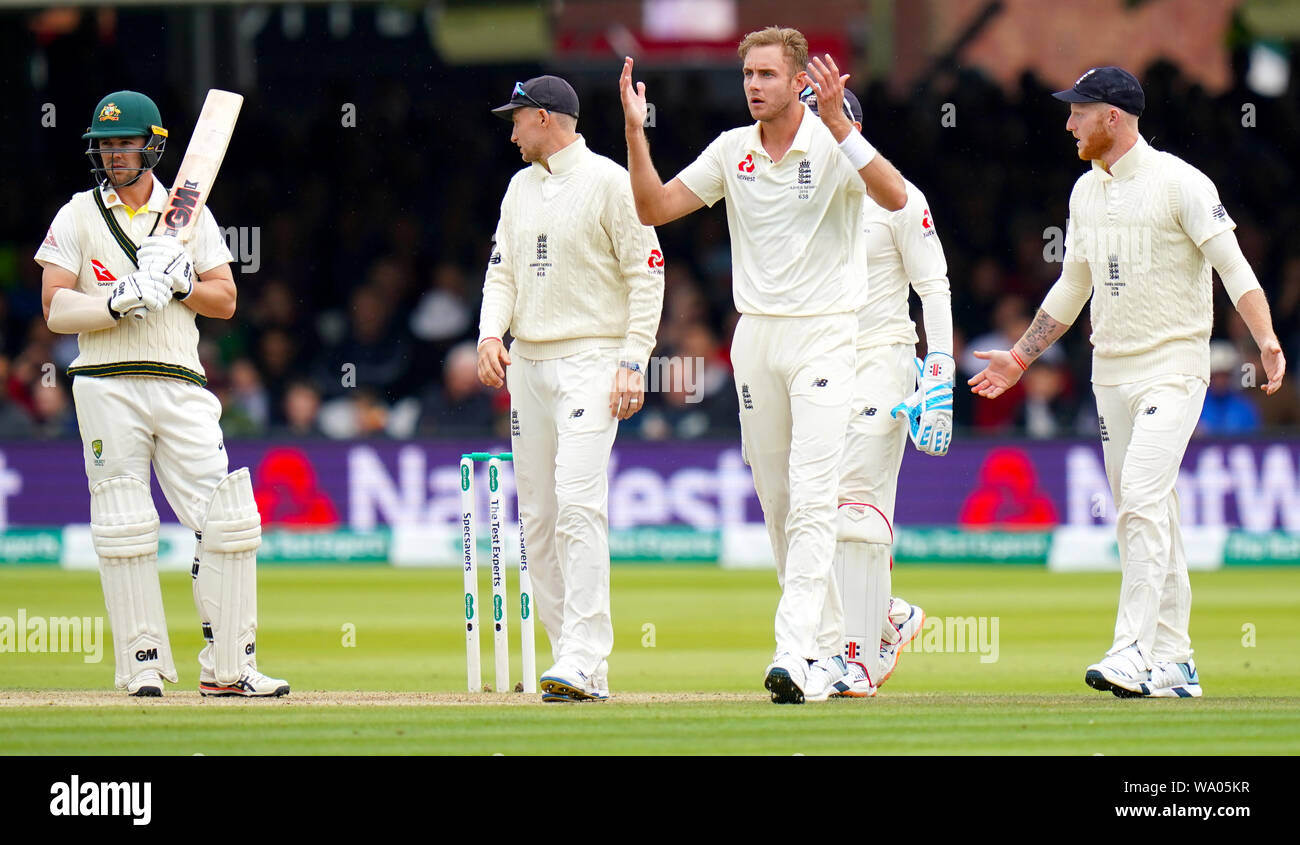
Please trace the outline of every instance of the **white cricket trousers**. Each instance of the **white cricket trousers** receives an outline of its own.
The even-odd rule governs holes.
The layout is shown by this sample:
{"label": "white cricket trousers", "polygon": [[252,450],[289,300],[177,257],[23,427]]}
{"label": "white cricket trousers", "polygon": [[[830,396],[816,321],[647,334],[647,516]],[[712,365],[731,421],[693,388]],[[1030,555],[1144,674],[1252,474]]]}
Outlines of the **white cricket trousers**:
{"label": "white cricket trousers", "polygon": [[908,437],[907,416],[890,417],[891,409],[908,398],[916,388],[915,345],[901,343],[858,350],[857,359],[856,393],[849,422],[841,468],[839,503],[868,503],[880,509],[892,527],[896,500],[898,476]]}
{"label": "white cricket trousers", "polygon": [[84,461],[89,487],[114,476],[132,476],[149,487],[151,462],[164,495],[182,524],[194,532],[202,531],[211,499],[218,483],[228,474],[228,460],[220,427],[221,404],[212,393],[198,385],[176,379],[123,376],[97,377],[76,376],[72,390],[83,445]]}
{"label": "white cricket trousers", "polygon": [[1186,662],[1191,656],[1189,629],[1191,591],[1180,527],[1179,503],[1175,483],[1186,448],[1200,416],[1208,384],[1194,376],[1170,375],[1115,386],[1093,385],[1098,409],[1106,471],[1116,506],[1118,547],[1123,574],[1112,654],[1136,642],[1148,661]]}
{"label": "white cricket trousers", "polygon": [[842,610],[832,574],[840,462],[854,391],[857,321],[853,313],[809,317],[779,317],[742,315],[735,331],[731,355],[739,401],[742,438],[774,554],[782,593],[775,619],[776,654],[789,653],[811,660],[839,655],[842,646]]}
{"label": "white cricket trousers", "polygon": [[507,379],[510,394],[513,459],[519,508],[533,583],[535,606],[551,642],[553,660],[571,662],[590,676],[612,651],[613,639],[609,584],[610,572],[608,532],[608,465],[618,421],[611,414],[608,401],[620,355],[619,349],[595,349],[562,358],[532,361],[512,353]]}

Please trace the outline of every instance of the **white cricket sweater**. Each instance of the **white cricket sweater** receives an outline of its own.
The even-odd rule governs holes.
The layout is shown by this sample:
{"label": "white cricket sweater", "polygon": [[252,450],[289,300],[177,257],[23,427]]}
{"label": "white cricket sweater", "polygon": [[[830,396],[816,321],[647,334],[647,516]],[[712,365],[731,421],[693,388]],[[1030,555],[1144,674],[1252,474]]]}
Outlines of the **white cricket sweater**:
{"label": "white cricket sweater", "polygon": [[1215,186],[1203,173],[1170,153],[1154,150],[1142,138],[1112,166],[1109,174],[1098,162],[1077,181],[1071,196],[1063,274],[1044,300],[1041,308],[1056,321],[1071,324],[1091,294],[1093,383],[1107,385],[1129,383],[1154,376],[1181,374],[1208,380],[1213,307],[1211,264],[1199,249],[1209,238],[1236,227],[1219,200]]}
{"label": "white cricket sweater", "polygon": [[511,351],[529,360],[542,360],[568,356],[593,348],[622,348],[622,359],[645,365],[654,346],[662,307],[664,283],[663,257],[653,228],[639,223],[627,171],[612,160],[589,151],[581,135],[577,140],[548,158],[550,171],[537,162],[515,174],[506,191],[484,284],[478,339],[503,338],[507,329],[515,337]]}

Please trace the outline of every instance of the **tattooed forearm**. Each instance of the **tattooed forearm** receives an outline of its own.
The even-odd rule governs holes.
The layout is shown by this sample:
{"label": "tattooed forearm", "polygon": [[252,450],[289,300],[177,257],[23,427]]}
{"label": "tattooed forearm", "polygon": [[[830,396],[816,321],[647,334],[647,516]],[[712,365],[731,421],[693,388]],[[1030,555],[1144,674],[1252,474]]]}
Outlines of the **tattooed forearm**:
{"label": "tattooed forearm", "polygon": [[1069,325],[1057,321],[1040,309],[1037,313],[1031,325],[1017,343],[1015,347],[1027,364],[1038,357],[1068,330]]}

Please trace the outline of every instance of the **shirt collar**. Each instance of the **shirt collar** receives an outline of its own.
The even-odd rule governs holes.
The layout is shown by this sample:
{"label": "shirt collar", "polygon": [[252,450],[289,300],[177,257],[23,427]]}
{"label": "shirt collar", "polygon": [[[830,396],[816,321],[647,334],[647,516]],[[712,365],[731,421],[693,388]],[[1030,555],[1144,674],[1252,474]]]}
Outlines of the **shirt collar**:
{"label": "shirt collar", "polygon": [[583,136],[578,134],[576,140],[549,156],[547,163],[550,173],[546,174],[547,168],[539,162],[533,162],[533,166],[543,171],[543,175],[554,176],[563,175],[574,169],[580,161],[587,148]]}
{"label": "shirt collar", "polygon": [[[786,153],[786,156],[795,151],[806,153],[810,150],[815,123],[819,122],[819,118],[811,113],[811,109],[805,104],[800,101],[799,106],[803,109],[803,115],[795,137]],[[763,145],[761,134],[761,121],[756,121],[752,126],[747,136],[749,150],[770,158]]]}
{"label": "shirt collar", "polygon": [[1109,174],[1097,159],[1092,162],[1093,167],[1102,179],[1120,179],[1130,177],[1136,172],[1152,149],[1140,135],[1134,145],[1111,166]]}
{"label": "shirt collar", "polygon": [[[161,181],[155,176],[153,182],[151,193],[145,207],[148,211],[161,213],[165,207],[168,197],[168,192],[162,185]],[[116,189],[101,185],[99,190],[106,207],[111,208],[116,205],[126,206],[120,196],[120,192]],[[136,209],[132,213],[138,213],[140,209]]]}

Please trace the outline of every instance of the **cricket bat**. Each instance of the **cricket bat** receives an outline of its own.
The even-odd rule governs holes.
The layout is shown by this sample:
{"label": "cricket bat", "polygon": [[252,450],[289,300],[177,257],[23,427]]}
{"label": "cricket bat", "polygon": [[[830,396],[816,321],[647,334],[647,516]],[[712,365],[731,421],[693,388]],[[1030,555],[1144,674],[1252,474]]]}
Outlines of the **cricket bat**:
{"label": "cricket bat", "polygon": [[[162,215],[160,235],[174,237],[183,243],[188,240],[199,220],[222,162],[244,98],[240,94],[211,88],[207,95]],[[137,319],[144,319],[147,310],[141,305],[130,312]]]}

